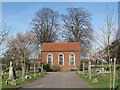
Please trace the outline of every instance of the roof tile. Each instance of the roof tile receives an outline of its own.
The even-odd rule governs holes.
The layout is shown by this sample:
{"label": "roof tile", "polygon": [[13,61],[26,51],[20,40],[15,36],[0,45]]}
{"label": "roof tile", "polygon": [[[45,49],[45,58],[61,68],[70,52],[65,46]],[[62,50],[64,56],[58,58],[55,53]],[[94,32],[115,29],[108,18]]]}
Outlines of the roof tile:
{"label": "roof tile", "polygon": [[69,51],[76,50],[80,50],[80,46],[79,42],[72,42],[70,43],[43,43],[42,47],[42,51],[68,51],[71,50]]}

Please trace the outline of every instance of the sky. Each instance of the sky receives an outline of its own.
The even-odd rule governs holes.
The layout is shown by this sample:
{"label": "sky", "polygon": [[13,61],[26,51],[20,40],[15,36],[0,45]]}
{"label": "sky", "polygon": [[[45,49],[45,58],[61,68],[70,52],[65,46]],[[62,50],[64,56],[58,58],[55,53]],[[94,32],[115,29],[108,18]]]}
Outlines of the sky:
{"label": "sky", "polygon": [[90,14],[91,12],[92,20],[93,21],[91,21],[93,29],[96,30],[99,28],[97,27],[103,25],[104,20],[106,12],[105,14],[106,9],[107,5],[110,9],[114,9],[115,12],[117,12],[118,7],[118,3],[116,2],[3,2],[2,5],[2,17],[8,26],[10,26],[14,27],[14,31],[12,31],[10,35],[16,36],[15,35],[17,34],[15,33],[21,32],[23,33],[27,31],[28,30],[30,30],[30,23],[35,16],[35,12],[43,8],[50,8],[54,10],[54,11],[58,11],[59,14],[66,14],[66,8],[75,7],[79,8],[80,7],[85,8],[85,10],[87,10]]}
{"label": "sky", "polygon": [[[30,30],[30,23],[35,16],[35,12],[43,8],[50,8],[55,11],[57,11],[60,15],[62,14],[66,14],[67,12],[66,8],[70,8],[73,7],[77,8],[81,7],[88,11],[91,15],[92,21],[91,21],[93,29],[100,34],[101,33],[98,29],[98,27],[102,26],[103,24],[104,26],[104,21],[106,13],[106,7],[108,6],[109,9],[113,9],[116,14],[118,11],[118,3],[116,2],[2,2],[2,19],[4,20],[5,24],[9,25],[7,26],[12,26],[14,29],[10,32],[9,36],[13,35],[15,37],[17,32],[25,33],[25,32]],[[117,16],[113,16],[117,18],[119,16],[115,15]],[[62,24],[61,20],[60,23]],[[61,29],[62,31],[62,28]]]}

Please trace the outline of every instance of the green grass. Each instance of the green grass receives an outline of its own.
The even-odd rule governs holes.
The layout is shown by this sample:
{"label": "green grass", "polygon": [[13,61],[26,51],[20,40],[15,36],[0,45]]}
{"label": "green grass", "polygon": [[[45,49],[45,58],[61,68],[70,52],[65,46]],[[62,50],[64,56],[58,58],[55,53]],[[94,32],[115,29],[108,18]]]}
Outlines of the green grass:
{"label": "green grass", "polygon": [[[8,75],[5,74],[3,75],[4,79],[2,81],[2,88],[18,88],[23,85],[27,83],[31,83],[32,82],[38,78],[45,76],[47,74],[42,73],[44,74],[39,75],[39,73],[36,74],[36,76],[34,76],[34,73],[28,73],[25,75],[30,75],[34,77],[32,79],[28,78],[30,79],[25,79],[25,81],[22,81],[22,79],[17,79],[17,85],[15,86],[10,84],[6,85],[5,84],[6,80],[8,79]],[[21,74],[23,73],[20,72],[16,73],[16,75],[17,77],[21,77],[23,75]],[[11,80],[8,80],[9,83]]]}
{"label": "green grass", "polygon": [[[109,88],[110,86],[109,81],[110,83],[110,75],[108,74],[105,75],[107,76],[97,75],[92,75],[92,79],[90,81],[89,77],[83,77],[86,75],[76,73],[76,75],[80,77],[80,78],[86,82],[91,86],[94,88]],[[93,78],[96,78],[99,77],[99,82],[97,83],[93,83]],[[118,79],[116,78],[116,79],[115,82],[116,82],[115,86],[119,85],[118,84]],[[116,77],[119,76],[117,74],[116,72]],[[112,79],[112,81],[113,81],[113,80]]]}

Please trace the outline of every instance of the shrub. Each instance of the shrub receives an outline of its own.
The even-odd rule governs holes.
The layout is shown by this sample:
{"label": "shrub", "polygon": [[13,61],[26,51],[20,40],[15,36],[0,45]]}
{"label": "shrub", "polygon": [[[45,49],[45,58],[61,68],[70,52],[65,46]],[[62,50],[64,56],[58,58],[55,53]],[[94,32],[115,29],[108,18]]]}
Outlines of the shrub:
{"label": "shrub", "polygon": [[52,71],[57,72],[55,71],[60,71],[60,66],[58,65],[52,65],[51,67]]}
{"label": "shrub", "polygon": [[88,66],[85,66],[85,70],[88,70]]}
{"label": "shrub", "polygon": [[83,66],[84,65],[80,64],[76,66],[78,67],[77,68],[81,71],[83,70]]}
{"label": "shrub", "polygon": [[49,71],[50,71],[50,65],[47,63],[46,65],[44,62],[43,66],[44,70]]}
{"label": "shrub", "polygon": [[108,70],[109,70],[109,67],[108,66],[103,69]]}

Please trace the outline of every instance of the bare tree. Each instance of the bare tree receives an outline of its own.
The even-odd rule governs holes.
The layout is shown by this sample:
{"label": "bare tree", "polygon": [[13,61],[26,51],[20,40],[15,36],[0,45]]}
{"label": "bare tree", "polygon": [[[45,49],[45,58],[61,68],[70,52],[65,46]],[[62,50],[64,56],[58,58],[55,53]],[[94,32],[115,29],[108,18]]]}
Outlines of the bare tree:
{"label": "bare tree", "polygon": [[31,41],[34,41],[34,38],[32,37],[30,32],[26,32],[25,34],[17,33],[17,36],[15,38],[11,37],[11,38],[7,40],[7,46],[11,51],[11,53],[13,49],[17,52],[12,54],[16,54],[13,56],[17,55],[18,56],[20,61],[21,61],[22,65],[22,80],[24,80],[25,72],[25,64],[33,50],[33,42]]}
{"label": "bare tree", "polygon": [[113,31],[115,30],[115,22],[113,16],[114,18],[114,13],[108,9],[107,10],[105,19],[104,24],[101,28],[100,26],[100,31],[102,34],[101,36],[98,31],[98,33],[96,32],[94,32],[94,35],[97,35],[94,37],[94,41],[103,49],[101,50],[105,50],[106,46],[107,48],[107,54],[109,62],[110,70],[110,90],[112,87],[112,78],[111,63],[111,58],[110,60],[111,56],[110,49],[110,45],[112,41],[112,37],[111,39],[112,35],[114,37]]}
{"label": "bare tree", "polygon": [[63,32],[63,36],[65,39],[65,41],[70,42],[80,42],[81,49],[81,53],[84,57],[86,54],[88,50],[89,52],[90,40],[91,38],[92,40],[92,33],[93,29],[92,31],[91,20],[91,15],[83,8],[67,8],[68,14],[61,15],[62,19],[64,23],[65,31]]}
{"label": "bare tree", "polygon": [[36,36],[37,40],[36,42],[37,46],[40,45],[40,47],[43,43],[47,43],[54,42],[57,40],[57,34],[56,34],[58,30],[58,12],[56,12],[49,8],[44,8],[40,10],[35,13],[36,17],[34,18],[33,19],[31,23],[32,28],[31,32]]}
{"label": "bare tree", "polygon": [[39,52],[39,51],[43,43],[49,43],[54,42],[58,39],[57,34],[59,28],[58,25],[58,16],[59,16],[58,12],[56,12],[49,8],[44,8],[40,10],[35,13],[36,17],[34,18],[33,19],[31,23],[32,28],[31,32],[35,35],[36,39],[36,43],[35,41],[36,46],[36,50],[38,50],[35,52]]}
{"label": "bare tree", "polygon": [[[0,24],[0,48],[1,46],[0,50],[3,51],[5,49],[4,46],[5,43],[9,33],[11,32],[9,31],[13,30],[13,27],[12,26],[8,26],[4,21],[3,19],[2,22]],[[0,57],[2,55],[1,53]]]}

